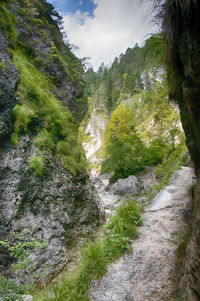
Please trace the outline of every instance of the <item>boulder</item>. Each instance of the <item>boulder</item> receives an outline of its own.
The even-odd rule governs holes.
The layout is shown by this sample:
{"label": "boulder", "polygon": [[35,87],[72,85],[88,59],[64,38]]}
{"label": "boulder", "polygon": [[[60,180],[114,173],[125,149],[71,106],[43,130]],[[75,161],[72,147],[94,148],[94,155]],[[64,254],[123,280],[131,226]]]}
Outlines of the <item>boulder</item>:
{"label": "boulder", "polygon": [[112,193],[120,195],[126,195],[131,196],[140,192],[140,186],[138,180],[135,176],[129,176],[128,178],[124,179],[120,179],[115,183],[111,186],[110,191]]}

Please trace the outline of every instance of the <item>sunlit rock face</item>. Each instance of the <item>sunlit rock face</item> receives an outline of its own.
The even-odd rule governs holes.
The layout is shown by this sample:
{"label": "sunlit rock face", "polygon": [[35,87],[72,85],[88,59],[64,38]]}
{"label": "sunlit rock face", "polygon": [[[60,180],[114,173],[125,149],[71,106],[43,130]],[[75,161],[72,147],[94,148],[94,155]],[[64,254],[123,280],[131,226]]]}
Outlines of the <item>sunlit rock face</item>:
{"label": "sunlit rock face", "polygon": [[[200,23],[200,3],[197,1],[166,1],[164,13],[164,30],[169,42],[169,46],[167,54],[167,67],[169,77],[173,75],[173,80],[171,77],[171,98],[176,100],[179,105],[183,127],[186,135],[186,143],[190,152],[195,168],[196,173],[199,179],[200,173],[200,122],[199,124],[200,116],[200,33],[199,29]],[[200,296],[200,253],[199,244],[200,222],[199,189],[199,182],[197,182],[197,186],[191,207],[189,211],[189,220],[191,224],[192,233],[191,241],[187,249],[185,262],[183,264],[183,275],[180,286],[180,300],[199,300]]]}
{"label": "sunlit rock face", "polygon": [[[12,60],[12,55],[8,48],[23,52],[30,62],[35,64],[40,72],[46,76],[51,83],[49,87],[51,93],[67,107],[77,122],[83,118],[87,109],[86,103],[83,97],[83,84],[81,79],[82,67],[79,61],[70,51],[65,49],[67,62],[59,60],[64,51],[64,44],[58,27],[45,9],[43,1],[37,0],[24,2],[15,0],[10,4],[6,2],[0,5],[8,5],[7,9],[11,12],[15,19],[14,23],[18,36],[16,45],[12,45],[3,26],[0,31],[0,137],[0,240],[8,239],[15,243],[15,238],[11,235],[16,231],[20,233],[25,229],[30,229],[25,238],[27,242],[33,238],[45,240],[47,244],[45,248],[31,250],[31,257],[35,264],[31,271],[26,268],[19,271],[15,274],[11,270],[11,264],[16,262],[5,247],[0,246],[0,273],[6,276],[13,276],[24,282],[30,282],[32,271],[36,280],[39,281],[43,273],[48,280],[56,275],[65,265],[69,258],[69,250],[79,238],[94,230],[99,222],[99,212],[93,188],[87,175],[84,170],[75,175],[67,170],[55,154],[44,153],[45,163],[43,173],[40,177],[30,166],[28,161],[30,157],[38,154],[33,140],[37,134],[36,129],[46,126],[41,119],[36,128],[31,128],[26,131],[21,131],[18,145],[11,144],[11,138],[15,125],[15,119],[12,112],[15,105],[27,100],[16,96],[16,90],[21,80],[19,73]],[[58,55],[51,56],[53,49]],[[70,70],[72,64],[75,70]],[[30,6],[28,11],[26,5]]]}

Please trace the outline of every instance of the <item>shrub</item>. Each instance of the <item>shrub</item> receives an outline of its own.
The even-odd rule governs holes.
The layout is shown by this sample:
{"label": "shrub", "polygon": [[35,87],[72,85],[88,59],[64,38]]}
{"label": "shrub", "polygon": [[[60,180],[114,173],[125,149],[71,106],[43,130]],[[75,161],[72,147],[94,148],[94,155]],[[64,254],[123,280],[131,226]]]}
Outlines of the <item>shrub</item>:
{"label": "shrub", "polygon": [[[43,240],[39,240],[32,237],[31,239],[26,235],[30,234],[30,230],[25,228],[20,232],[13,232],[10,237],[10,238],[0,242],[0,246],[6,248],[10,255],[18,262],[12,265],[12,270],[16,272],[25,268],[27,272],[32,270],[34,264],[34,260],[30,258],[31,250],[46,248],[47,246],[47,242]],[[19,284],[19,281],[1,276],[0,277],[0,299],[6,301],[13,301],[17,300],[22,301],[22,295],[26,292],[30,285],[25,286]]]}

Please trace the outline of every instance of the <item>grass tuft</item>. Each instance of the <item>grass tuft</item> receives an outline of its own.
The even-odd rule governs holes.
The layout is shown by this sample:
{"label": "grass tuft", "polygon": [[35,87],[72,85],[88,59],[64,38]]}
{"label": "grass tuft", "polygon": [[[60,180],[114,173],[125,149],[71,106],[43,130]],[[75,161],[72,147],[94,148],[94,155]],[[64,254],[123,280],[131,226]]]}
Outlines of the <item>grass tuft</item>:
{"label": "grass tuft", "polygon": [[42,176],[44,167],[44,157],[42,156],[33,156],[29,158],[29,162],[30,168],[35,170],[35,171],[38,176]]}

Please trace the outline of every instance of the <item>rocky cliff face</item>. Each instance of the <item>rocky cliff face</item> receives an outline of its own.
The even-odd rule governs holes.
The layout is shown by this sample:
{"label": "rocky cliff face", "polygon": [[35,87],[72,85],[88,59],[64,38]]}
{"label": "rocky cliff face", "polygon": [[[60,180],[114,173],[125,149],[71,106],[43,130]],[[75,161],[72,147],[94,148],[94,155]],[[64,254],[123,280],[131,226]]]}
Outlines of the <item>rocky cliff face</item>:
{"label": "rocky cliff face", "polygon": [[16,85],[19,78],[19,75],[14,65],[12,64],[10,56],[7,50],[8,44],[8,43],[2,30],[0,30],[0,38],[1,42],[0,49],[0,88],[1,86],[0,93],[0,132],[1,144],[3,143],[3,139],[10,134],[14,127],[13,126],[12,117],[11,113],[14,107],[16,101],[14,96],[15,90]]}
{"label": "rocky cliff face", "polygon": [[[24,229],[29,229],[26,239],[30,241],[33,237],[39,240],[43,239],[48,243],[46,248],[32,250],[31,257],[35,261],[33,270],[38,281],[41,274],[44,270],[47,278],[54,276],[64,267],[68,258],[68,250],[76,238],[93,230],[98,223],[99,213],[94,194],[84,167],[84,157],[77,136],[77,122],[83,118],[87,108],[85,100],[82,96],[83,92],[82,76],[82,66],[78,59],[70,52],[69,47],[64,44],[58,25],[62,21],[51,5],[42,0],[15,0],[11,1],[1,1],[0,6],[0,140],[0,227],[1,236],[0,240],[8,239],[15,243],[12,233],[16,231],[22,233]],[[10,255],[6,247],[0,246],[0,271],[7,276],[13,275],[9,266],[15,261]],[[26,268],[18,271],[18,278],[26,282],[30,281],[30,270]]]}
{"label": "rocky cliff face", "polygon": [[[169,46],[167,50],[167,66],[171,87],[171,98],[176,100],[179,104],[182,122],[186,137],[186,142],[192,158],[198,178],[200,177],[200,126],[199,122],[200,118],[200,34],[199,29],[200,21],[200,2],[191,0],[189,1],[165,1],[164,12],[164,31],[169,42]],[[200,203],[199,198],[200,190],[199,181],[198,181],[192,205],[189,214],[192,232],[192,237],[187,249],[186,257],[186,261],[183,266],[183,277],[181,281],[180,290],[181,300],[199,300],[200,296],[200,253],[199,249],[200,227]]]}
{"label": "rocky cliff face", "polygon": [[100,172],[99,169],[101,163],[100,154],[102,143],[103,137],[106,127],[108,121],[108,117],[106,117],[106,115],[98,113],[94,110],[91,114],[90,118],[84,131],[85,131],[86,138],[87,137],[83,143],[83,145],[86,155],[88,161],[91,165],[91,172],[90,172],[92,177],[96,175]]}

